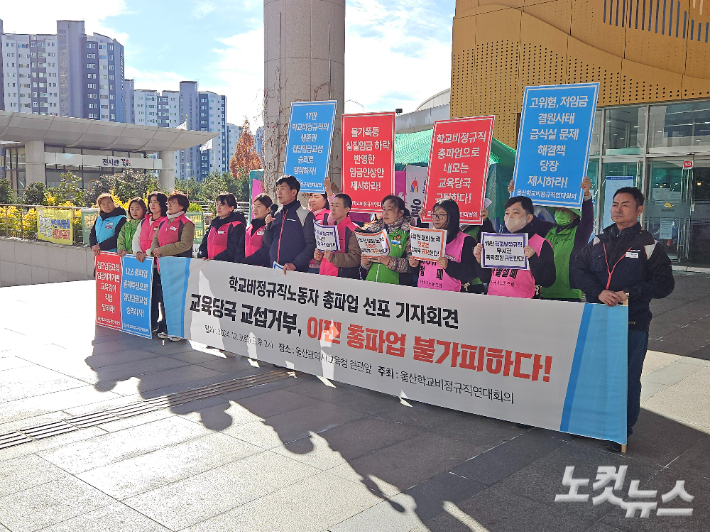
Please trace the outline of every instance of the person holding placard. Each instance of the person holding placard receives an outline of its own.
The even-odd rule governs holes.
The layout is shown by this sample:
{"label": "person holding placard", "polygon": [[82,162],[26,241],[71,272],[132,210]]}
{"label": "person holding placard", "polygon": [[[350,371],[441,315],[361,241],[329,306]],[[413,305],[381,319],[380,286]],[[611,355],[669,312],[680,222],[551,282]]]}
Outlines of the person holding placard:
{"label": "person holding placard", "polygon": [[[472,237],[476,242],[473,249],[480,242],[482,233],[495,233],[494,227],[488,216],[488,212],[487,207],[492,203],[490,199],[485,198],[484,203],[484,207],[481,211],[483,221],[481,225],[462,225],[461,230],[466,234]],[[462,288],[463,292],[479,294],[485,294],[485,286],[478,275],[468,282],[463,283]]]}
{"label": "person holding placard", "polygon": [[[258,251],[262,246],[264,237],[266,230],[266,218],[270,213],[270,209],[273,203],[272,199],[266,193],[261,193],[253,199],[252,210],[253,219],[246,229],[245,238],[245,257],[249,257]],[[265,262],[262,266],[268,266]]]}
{"label": "person holding placard", "polygon": [[444,255],[436,261],[420,261],[410,255],[408,260],[411,267],[419,271],[417,286],[421,288],[460,292],[463,283],[469,282],[478,275],[478,265],[474,257],[473,251],[478,242],[473,238],[459,229],[459,207],[453,199],[444,199],[434,204],[431,216],[434,229],[441,230],[446,230],[446,242]]}
{"label": "person holding placard", "polygon": [[277,198],[281,206],[264,235],[262,247],[256,252],[244,259],[244,263],[254,265],[271,264],[275,262],[284,267],[284,271],[295,271],[308,272],[308,266],[313,257],[316,245],[314,230],[314,223],[315,219],[313,213],[303,208],[297,198],[300,188],[300,183],[294,176],[284,175],[276,182],[277,188]]}
{"label": "person holding placard", "polygon": [[238,263],[243,261],[245,253],[245,233],[246,219],[242,213],[235,210],[237,205],[235,196],[230,193],[224,193],[217,196],[216,201],[216,214],[202,240],[197,257],[206,260],[214,260]]}
{"label": "person holding placard", "polygon": [[582,298],[581,290],[570,288],[569,273],[570,262],[578,252],[588,243],[594,228],[594,216],[591,189],[591,180],[585,176],[580,187],[584,189],[582,209],[554,208],[555,225],[547,232],[546,238],[551,244],[553,248],[556,270],[556,282],[548,288],[541,288],[540,299],[550,299],[581,302]]}
{"label": "person holding placard", "polygon": [[349,219],[349,213],[352,206],[352,199],[346,194],[336,194],[330,204],[331,208],[330,214],[336,226],[340,250],[336,252],[330,251],[323,251],[316,249],[313,257],[320,262],[320,274],[325,275],[357,279],[359,278],[359,267],[361,259],[361,252],[355,231],[359,228]]}
{"label": "person holding placard", "polygon": [[[652,314],[649,306],[652,299],[665,298],[673,292],[675,286],[671,262],[663,248],[648,231],[643,229],[637,220],[644,209],[644,196],[637,187],[624,187],[616,191],[611,209],[611,216],[614,224],[606,228],[578,253],[570,265],[571,286],[582,289],[589,303],[601,303],[611,307],[621,304],[628,304],[628,376],[627,435],[631,435],[640,411],[641,374],[648,346],[649,330]],[[609,445],[613,450],[620,451],[620,445],[613,442]]]}
{"label": "person holding placard", "polygon": [[[308,193],[308,203],[309,209],[314,215],[316,222],[322,225],[329,225],[330,207],[329,201],[326,194],[318,193]],[[309,273],[319,273],[320,264],[320,260],[312,259],[309,265]]]}
{"label": "person holding placard", "polygon": [[366,232],[371,234],[385,231],[389,242],[390,253],[386,256],[367,256],[363,254],[361,258],[361,265],[367,272],[366,280],[376,282],[391,284],[410,284],[404,275],[410,273],[411,269],[407,256],[407,245],[409,234],[410,215],[401,197],[390,195],[384,198],[381,203],[382,209],[382,217],[366,226]]}
{"label": "person holding placard", "polygon": [[[527,234],[528,244],[524,249],[524,254],[528,261],[528,269],[490,268],[482,268],[480,275],[481,281],[489,283],[488,294],[508,297],[531,298],[538,297],[539,293],[538,287],[548,287],[553,285],[556,279],[556,273],[553,250],[550,243],[535,232],[532,224],[534,217],[534,208],[531,199],[523,196],[517,196],[509,199],[505,205],[505,225],[510,233]],[[483,252],[482,243],[475,246],[474,255],[478,263],[481,264]]]}
{"label": "person holding placard", "polygon": [[132,245],[134,237],[140,224],[147,213],[147,207],[143,199],[138,196],[130,200],[128,210],[128,219],[121,229],[118,236],[117,244],[118,256],[123,257],[127,254],[135,254],[136,251],[140,251],[140,248],[133,249]]}

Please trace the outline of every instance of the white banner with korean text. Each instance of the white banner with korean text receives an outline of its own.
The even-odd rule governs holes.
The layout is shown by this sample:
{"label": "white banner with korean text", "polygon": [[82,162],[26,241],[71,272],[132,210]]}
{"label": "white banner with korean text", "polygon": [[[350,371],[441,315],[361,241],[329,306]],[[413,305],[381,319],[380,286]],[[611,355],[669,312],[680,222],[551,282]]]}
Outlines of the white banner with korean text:
{"label": "white banner with korean text", "polygon": [[627,308],[564,302],[518,299],[431,290],[293,272],[274,279],[271,269],[229,263],[169,257],[161,259],[161,273],[169,333],[269,363],[388,394],[476,414],[604,439],[626,443]]}

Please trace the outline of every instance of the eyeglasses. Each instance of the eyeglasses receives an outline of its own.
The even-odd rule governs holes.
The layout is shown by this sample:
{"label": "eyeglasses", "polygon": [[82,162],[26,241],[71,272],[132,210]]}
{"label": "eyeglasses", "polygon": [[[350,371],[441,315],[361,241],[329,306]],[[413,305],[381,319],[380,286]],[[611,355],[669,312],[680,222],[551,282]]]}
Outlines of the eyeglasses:
{"label": "eyeglasses", "polygon": [[433,220],[439,220],[446,219],[448,215],[446,214],[432,214],[431,216]]}

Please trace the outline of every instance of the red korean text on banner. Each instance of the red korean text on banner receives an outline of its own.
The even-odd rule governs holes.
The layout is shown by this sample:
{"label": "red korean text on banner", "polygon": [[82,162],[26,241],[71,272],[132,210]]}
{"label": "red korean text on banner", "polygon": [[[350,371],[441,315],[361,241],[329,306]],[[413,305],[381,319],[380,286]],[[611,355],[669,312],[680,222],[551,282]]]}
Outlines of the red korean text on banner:
{"label": "red korean text on banner", "polygon": [[427,177],[425,209],[422,213],[422,220],[430,221],[431,209],[436,202],[446,198],[454,199],[459,207],[461,224],[481,224],[484,197],[495,116],[483,116],[437,121],[434,125]]}
{"label": "red korean text on banner", "polygon": [[97,258],[95,263],[96,285],[96,323],[101,326],[119,330],[121,329],[121,303],[120,299],[121,279],[121,259],[116,253],[106,252],[101,252]]}
{"label": "red korean text on banner", "polygon": [[342,176],[343,192],[352,198],[352,212],[376,213],[381,211],[381,199],[388,195],[394,194],[395,186],[394,159],[395,113],[356,114],[343,114],[342,119]]}

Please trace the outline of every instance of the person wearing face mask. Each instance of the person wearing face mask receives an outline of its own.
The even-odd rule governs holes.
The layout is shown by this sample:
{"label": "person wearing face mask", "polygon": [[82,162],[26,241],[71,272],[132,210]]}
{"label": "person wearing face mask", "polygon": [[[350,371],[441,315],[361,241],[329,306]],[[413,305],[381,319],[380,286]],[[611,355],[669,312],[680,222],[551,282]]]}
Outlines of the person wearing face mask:
{"label": "person wearing face mask", "polygon": [[[526,233],[528,237],[528,245],[523,249],[529,265],[529,270],[524,270],[497,268],[480,268],[480,275],[481,281],[489,283],[488,294],[508,297],[535,298],[538,294],[538,287],[549,287],[553,285],[556,279],[556,273],[553,250],[551,244],[545,239],[536,233],[532,225],[534,208],[531,199],[523,196],[509,198],[505,205],[505,225],[510,233]],[[474,255],[480,265],[483,250],[483,246],[479,244],[475,247]]]}
{"label": "person wearing face mask", "polygon": [[361,252],[355,232],[358,228],[348,216],[353,203],[349,195],[343,194],[336,194],[331,201],[331,215],[336,226],[341,250],[336,252],[315,250],[314,258],[320,262],[320,275],[325,275],[357,279],[359,278],[359,267],[361,260]]}
{"label": "person wearing face mask", "polygon": [[460,214],[458,204],[453,199],[445,199],[436,203],[432,210],[432,221],[434,229],[443,229],[447,231],[445,254],[437,261],[420,261],[410,256],[408,260],[411,267],[419,272],[417,286],[421,288],[460,292],[462,288],[462,283],[466,283],[478,276],[478,265],[472,253],[478,241],[460,230],[459,225]]}
{"label": "person wearing face mask", "polygon": [[376,282],[392,284],[404,284],[411,285],[403,274],[409,274],[411,270],[407,256],[407,249],[409,237],[410,219],[410,213],[405,207],[403,200],[399,196],[389,195],[384,198],[381,203],[382,209],[382,216],[365,227],[363,232],[372,233],[377,233],[383,230],[387,232],[390,244],[390,255],[380,257],[361,257],[361,266],[367,271],[366,280]]}
{"label": "person wearing face mask", "polygon": [[[309,209],[313,214],[316,222],[322,225],[330,225],[330,206],[328,198],[326,194],[318,193],[308,193],[308,203]],[[321,261],[314,259],[310,261],[308,272],[317,274],[319,272]]]}
{"label": "person wearing face mask", "polygon": [[591,181],[585,176],[580,187],[584,189],[584,196],[581,212],[576,209],[558,208],[554,209],[555,224],[549,231],[545,237],[553,247],[556,270],[556,282],[548,288],[543,287],[540,292],[541,299],[549,299],[580,302],[582,298],[581,290],[571,288],[569,278],[569,266],[577,252],[587,244],[592,234],[594,225],[593,206],[591,191]]}
{"label": "person wearing face mask", "polygon": [[[481,225],[461,225],[461,231],[470,236],[475,240],[474,248],[481,239],[481,233],[494,233],[496,232],[491,221],[488,217],[488,212],[487,207],[492,203],[490,199],[486,198],[484,201],[484,207],[481,212],[483,221]],[[462,286],[462,292],[481,294],[485,294],[485,287],[479,276],[477,276],[467,282],[464,282]]]}

